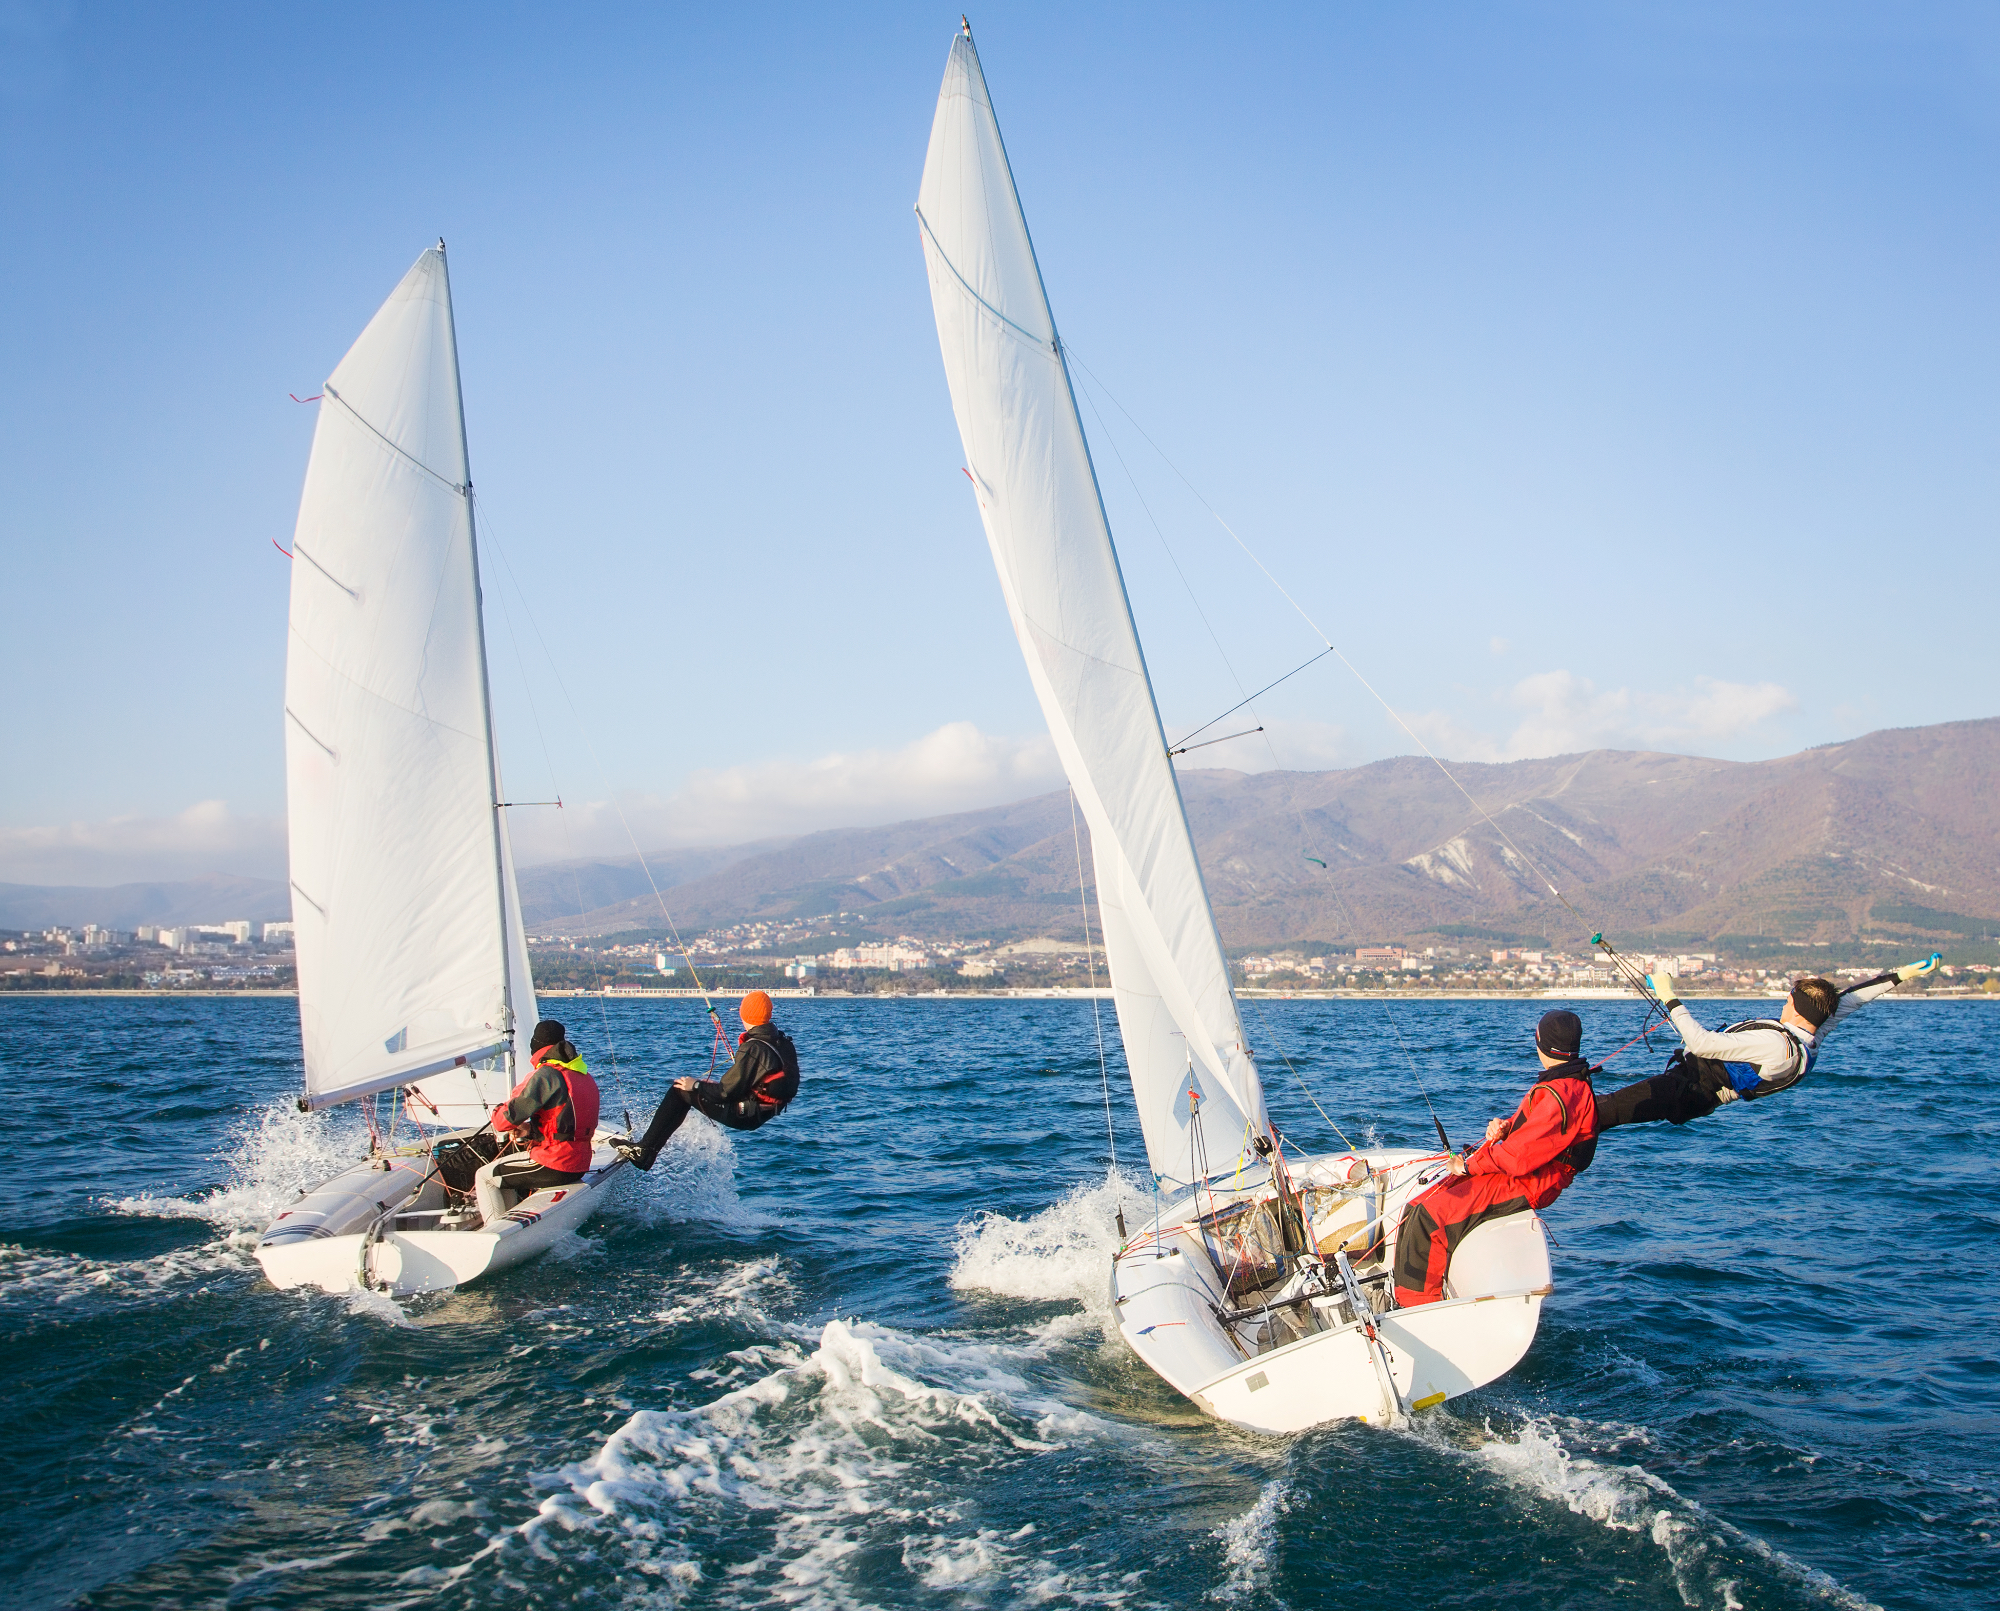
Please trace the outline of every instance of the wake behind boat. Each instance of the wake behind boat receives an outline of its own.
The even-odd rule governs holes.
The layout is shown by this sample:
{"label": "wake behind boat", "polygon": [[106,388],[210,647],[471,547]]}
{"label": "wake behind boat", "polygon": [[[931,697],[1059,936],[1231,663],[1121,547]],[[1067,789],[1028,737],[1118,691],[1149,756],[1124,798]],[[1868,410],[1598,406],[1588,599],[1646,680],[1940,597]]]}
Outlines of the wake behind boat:
{"label": "wake behind boat", "polygon": [[[290,861],[305,1075],[302,1109],[369,1103],[370,1155],[275,1216],[256,1252],[273,1284],[410,1294],[453,1288],[537,1254],[592,1213],[607,1180],[625,1166],[597,1128],[582,1179],[519,1196],[495,1178],[497,1158],[449,1189],[439,1156],[479,1135],[532,1061],[529,1039],[538,1016],[508,835],[489,697],[473,504],[447,266],[442,242],[423,253],[326,382],[295,533],[285,700]],[[395,1091],[412,1138],[398,1145],[395,1104],[384,1127],[374,1110]]]}
{"label": "wake behind boat", "polygon": [[954,414],[1005,600],[1051,734],[1090,832],[1100,918],[1123,1046],[1157,1190],[1152,1226],[1122,1240],[1111,1273],[1120,1333],[1151,1369],[1210,1413],[1248,1427],[1281,1433],[1350,1415],[1385,1424],[1497,1378],[1526,1353],[1551,1281],[1545,1234],[1532,1211],[1493,1220],[1469,1232],[1453,1252],[1442,1302],[1397,1311],[1391,1281],[1397,1225],[1408,1201],[1447,1173],[1443,1154],[1374,1150],[1287,1160],[1246,1040],[1055,324],[969,27],[952,42],[916,207]]}

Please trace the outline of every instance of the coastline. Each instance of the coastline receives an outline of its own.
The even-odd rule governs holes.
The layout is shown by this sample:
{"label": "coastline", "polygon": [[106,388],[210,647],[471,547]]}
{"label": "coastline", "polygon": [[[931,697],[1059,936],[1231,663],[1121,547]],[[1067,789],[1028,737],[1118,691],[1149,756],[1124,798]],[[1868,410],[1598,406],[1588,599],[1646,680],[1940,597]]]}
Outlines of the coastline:
{"label": "coastline", "polygon": [[[1272,991],[1249,988],[1236,991],[1239,997],[1264,1002],[1348,1000],[1377,1000],[1410,1002],[1507,1001],[1533,1002],[1547,1000],[1640,1002],[1646,999],[1633,992],[1584,988],[1578,990],[1421,992],[1372,990]],[[989,1001],[1114,999],[1110,988],[1025,988],[997,991],[860,992],[788,990],[768,991],[775,999],[854,1001]],[[210,1000],[296,998],[297,990],[72,989],[0,991],[0,999],[122,998],[168,1000],[199,999]],[[537,991],[537,1000],[602,998],[617,1001],[701,1000],[703,993],[689,989],[588,991],[554,989]],[[2000,992],[1966,989],[1935,989],[1918,994],[1882,996],[1880,1002],[1918,1003],[1928,1001],[2000,1003]],[[1783,992],[1722,991],[1682,996],[1689,1002],[1771,1001]],[[709,992],[710,997],[729,995],[725,992]]]}

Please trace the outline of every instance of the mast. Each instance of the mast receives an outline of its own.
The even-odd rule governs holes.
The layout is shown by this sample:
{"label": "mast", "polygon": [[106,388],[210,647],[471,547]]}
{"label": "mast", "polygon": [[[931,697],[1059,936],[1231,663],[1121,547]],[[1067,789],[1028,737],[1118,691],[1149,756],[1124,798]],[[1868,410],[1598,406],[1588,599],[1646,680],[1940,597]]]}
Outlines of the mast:
{"label": "mast", "polygon": [[1251,1144],[1268,1130],[1260,1082],[1251,1059],[1103,502],[1067,362],[969,27],[952,44],[916,208],[947,379],[983,526],[1031,682],[1090,831],[1100,918],[1126,1057],[1154,1172],[1177,1180],[1200,1155],[1199,1175],[1256,1163]]}
{"label": "mast", "polygon": [[[508,1067],[512,1016],[533,1010],[526,971],[511,968],[509,882],[455,333],[443,251],[432,247],[421,254],[326,380],[294,536],[285,695],[290,879],[307,904],[295,910],[307,1102],[316,1109],[410,1084],[457,1122],[484,1114],[478,1069]],[[493,977],[495,928],[501,937],[501,975]]]}
{"label": "mast", "polygon": [[[1049,318],[1052,350],[1059,365],[1089,475],[1092,494],[1101,513],[1104,507],[1102,489],[1076,395],[1073,374],[1068,368],[1066,347],[1062,342],[1024,208],[1020,210],[1021,228],[1039,293]],[[1156,694],[1122,570],[1122,561],[1108,528],[1108,516],[1103,516],[1111,565],[1116,578],[1119,599],[1127,619],[1134,622],[1133,640],[1162,752],[1172,753],[1158,714]],[[993,132],[1010,194],[1018,200],[1018,187],[997,115],[993,118]],[[1178,786],[1178,773],[1170,768],[1173,784],[1173,796],[1181,816],[1182,830],[1192,844],[1192,830],[1186,816],[1185,800]],[[983,69],[977,66],[977,49],[967,15],[961,14],[962,35],[983,82]],[[1204,910],[1213,913],[1203,870],[1197,857],[1194,864]]]}
{"label": "mast", "polygon": [[439,237],[437,249],[445,271],[446,308],[453,390],[458,400],[458,429],[466,478],[462,494],[466,506],[469,560],[474,602],[482,729],[484,734],[496,889],[502,1001],[502,1031],[506,1037],[506,1060],[511,1086],[517,1063],[508,928],[508,874],[502,847],[498,813],[501,808],[490,691],[490,681],[483,615],[483,592],[479,566],[476,515],[455,325],[455,306],[450,293],[448,261],[444,239]]}

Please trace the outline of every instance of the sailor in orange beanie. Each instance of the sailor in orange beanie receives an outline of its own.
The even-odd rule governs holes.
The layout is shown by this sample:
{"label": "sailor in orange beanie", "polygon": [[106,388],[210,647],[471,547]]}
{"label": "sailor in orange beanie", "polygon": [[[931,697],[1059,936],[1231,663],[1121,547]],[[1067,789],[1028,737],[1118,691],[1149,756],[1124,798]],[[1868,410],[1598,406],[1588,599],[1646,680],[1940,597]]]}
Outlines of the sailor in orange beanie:
{"label": "sailor in orange beanie", "polygon": [[765,991],[753,989],[742,998],[737,1011],[743,1027],[735,1060],[719,1082],[684,1077],[674,1080],[640,1141],[614,1137],[610,1146],[642,1170],[650,1170],[659,1152],[691,1109],[728,1128],[753,1131],[781,1113],[797,1093],[800,1077],[797,1049],[790,1037],[772,1023],[773,1001]]}

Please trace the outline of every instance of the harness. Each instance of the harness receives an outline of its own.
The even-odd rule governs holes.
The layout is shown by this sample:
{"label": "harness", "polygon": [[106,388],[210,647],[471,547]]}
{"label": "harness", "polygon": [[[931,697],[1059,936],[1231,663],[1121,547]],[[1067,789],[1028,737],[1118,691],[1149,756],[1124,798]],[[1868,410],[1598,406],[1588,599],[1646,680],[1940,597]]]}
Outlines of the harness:
{"label": "harness", "polygon": [[[1556,1161],[1567,1165],[1579,1174],[1587,1170],[1594,1158],[1596,1147],[1596,1135],[1577,1136],[1556,1157]],[[1529,1098],[1537,1091],[1544,1091],[1556,1101],[1561,1115],[1563,1132],[1568,1133],[1573,1126],[1566,1101],[1554,1084],[1548,1081],[1539,1081],[1530,1089]]]}
{"label": "harness", "polygon": [[[771,1025],[770,1039],[759,1038],[758,1044],[767,1046],[779,1057],[779,1066],[755,1078],[750,1088],[749,1097],[772,1116],[783,1110],[796,1093],[800,1075],[796,1047],[789,1036]],[[788,1079],[791,1085],[782,1095],[777,1092]]]}
{"label": "harness", "polygon": [[1731,1085],[1748,1100],[1757,1085],[1768,1081],[1776,1088],[1783,1088],[1795,1083],[1811,1072],[1818,1050],[1815,1038],[1778,1019],[1752,1019],[1728,1026],[1721,1032],[1734,1033],[1749,1030],[1775,1030],[1784,1034],[1793,1046],[1797,1066],[1794,1072],[1774,1077],[1767,1075],[1755,1064],[1732,1061],[1719,1061]]}

